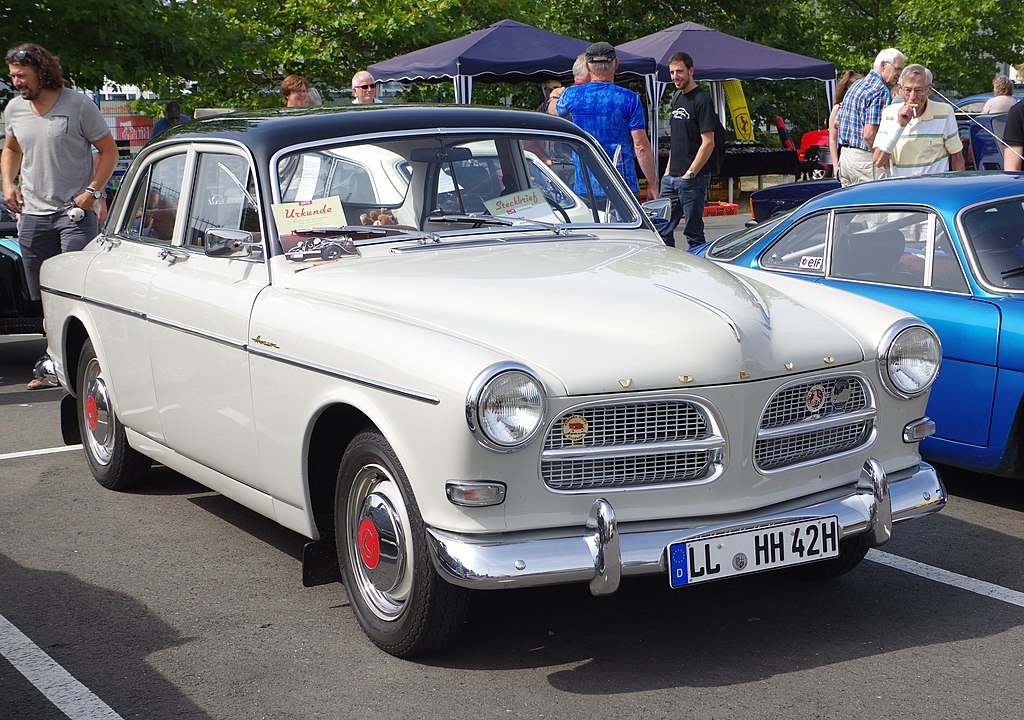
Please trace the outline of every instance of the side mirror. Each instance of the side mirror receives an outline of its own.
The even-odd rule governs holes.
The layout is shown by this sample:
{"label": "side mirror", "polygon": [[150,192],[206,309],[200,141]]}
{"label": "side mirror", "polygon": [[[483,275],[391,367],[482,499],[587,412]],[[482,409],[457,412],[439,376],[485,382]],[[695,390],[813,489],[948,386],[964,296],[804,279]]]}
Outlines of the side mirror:
{"label": "side mirror", "polygon": [[647,201],[642,206],[646,214],[654,225],[656,229],[661,228],[669,222],[671,215],[671,200],[667,198],[658,198],[658,199]]}
{"label": "side mirror", "polygon": [[242,258],[250,256],[252,248],[262,248],[262,243],[256,241],[251,233],[247,231],[223,228],[208,228],[204,234],[204,247],[206,255],[213,257]]}

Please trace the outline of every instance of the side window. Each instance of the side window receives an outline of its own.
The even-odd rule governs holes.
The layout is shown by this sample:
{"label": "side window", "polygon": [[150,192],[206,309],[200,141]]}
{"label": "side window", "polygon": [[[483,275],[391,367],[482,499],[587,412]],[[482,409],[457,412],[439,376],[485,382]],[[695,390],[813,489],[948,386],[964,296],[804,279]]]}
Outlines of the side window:
{"label": "side window", "polygon": [[936,289],[963,293],[970,292],[959,260],[951,244],[950,237],[941,223],[937,223],[931,286]]}
{"label": "side window", "polygon": [[816,275],[822,275],[824,271],[825,248],[828,214],[818,214],[796,225],[769,247],[760,260],[763,267],[792,271],[806,272]]}
{"label": "side window", "polygon": [[129,211],[119,232],[132,239],[152,244],[171,244],[181,194],[186,154],[179,154],[157,160],[148,166],[133,189],[133,194],[129,203]]}
{"label": "side window", "polygon": [[204,245],[205,232],[210,228],[219,228],[249,231],[258,235],[260,229],[254,177],[245,158],[234,154],[202,153],[199,158],[186,230],[185,246],[200,247]]}
{"label": "side window", "polygon": [[943,226],[933,214],[921,210],[884,212],[836,213],[831,268],[831,275],[838,278],[860,280],[904,287],[926,288],[926,275],[929,266],[935,263],[935,241],[944,238],[947,248],[948,243]]}

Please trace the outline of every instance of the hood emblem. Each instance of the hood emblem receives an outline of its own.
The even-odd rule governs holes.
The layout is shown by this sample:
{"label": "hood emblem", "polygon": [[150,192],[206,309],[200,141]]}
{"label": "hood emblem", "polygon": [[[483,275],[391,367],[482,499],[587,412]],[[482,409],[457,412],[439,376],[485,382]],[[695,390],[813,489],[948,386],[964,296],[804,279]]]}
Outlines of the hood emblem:
{"label": "hood emblem", "polygon": [[795,368],[794,363],[790,362],[785,362],[784,366],[787,371],[791,371]]}
{"label": "hood emblem", "polygon": [[831,355],[827,355],[823,357],[823,361],[827,364],[831,364],[835,362],[835,358]]}
{"label": "hood emblem", "polygon": [[749,379],[750,377],[749,373],[746,371],[742,371],[742,369],[739,373],[739,378],[742,379]]}
{"label": "hood emblem", "polygon": [[619,378],[618,382],[622,388],[626,389],[630,387],[632,383],[632,380],[628,378],[620,379]]}
{"label": "hood emblem", "polygon": [[588,422],[584,416],[577,414],[566,417],[562,424],[562,431],[564,436],[569,440],[573,442],[579,442],[585,438],[588,432],[589,428]]}
{"label": "hood emblem", "polygon": [[693,376],[688,374],[678,375],[678,381],[685,384],[693,381]]}

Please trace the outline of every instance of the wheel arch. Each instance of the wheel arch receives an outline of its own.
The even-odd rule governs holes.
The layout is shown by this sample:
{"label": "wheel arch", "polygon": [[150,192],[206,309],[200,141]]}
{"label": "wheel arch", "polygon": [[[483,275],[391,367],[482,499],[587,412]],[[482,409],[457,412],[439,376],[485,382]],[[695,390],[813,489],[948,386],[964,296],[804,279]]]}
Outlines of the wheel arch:
{"label": "wheel arch", "polygon": [[86,341],[90,339],[90,335],[83,322],[75,316],[70,316],[67,320],[64,330],[62,341],[62,354],[64,362],[65,378],[67,383],[66,388],[72,395],[77,395],[78,370],[79,360],[82,349]]}
{"label": "wheel arch", "polygon": [[344,404],[335,404],[325,408],[316,418],[311,429],[306,462],[306,473],[311,512],[316,529],[321,539],[334,537],[334,496],[342,456],[352,439],[363,430],[375,427],[370,418],[355,406]]}

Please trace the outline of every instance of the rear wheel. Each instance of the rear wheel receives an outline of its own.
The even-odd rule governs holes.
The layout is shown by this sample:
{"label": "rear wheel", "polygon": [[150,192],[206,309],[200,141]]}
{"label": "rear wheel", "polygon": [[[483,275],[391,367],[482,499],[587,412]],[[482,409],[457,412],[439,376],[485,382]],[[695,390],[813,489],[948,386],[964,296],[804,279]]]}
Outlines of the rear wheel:
{"label": "rear wheel", "polygon": [[406,657],[436,651],[454,642],[460,631],[468,609],[469,591],[446,582],[437,574],[429,557],[425,527],[404,470],[388,442],[378,432],[364,432],[354,438],[342,458],[335,498],[335,531],[339,563],[350,602],[357,619],[367,636],[381,649],[395,656]]}
{"label": "rear wheel", "polygon": [[151,466],[151,460],[130,447],[125,436],[124,430],[111,405],[106,376],[93,347],[91,340],[87,340],[80,353],[77,392],[78,419],[86,458],[93,476],[103,487],[113,490],[123,490],[136,485],[144,480]]}

